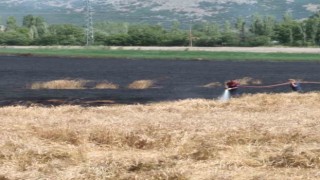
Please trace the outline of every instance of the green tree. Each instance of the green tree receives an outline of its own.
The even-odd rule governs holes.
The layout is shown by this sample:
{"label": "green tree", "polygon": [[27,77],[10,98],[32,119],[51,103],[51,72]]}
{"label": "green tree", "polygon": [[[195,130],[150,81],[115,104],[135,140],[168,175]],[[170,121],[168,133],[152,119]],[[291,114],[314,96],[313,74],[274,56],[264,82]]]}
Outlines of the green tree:
{"label": "green tree", "polygon": [[192,29],[193,29],[193,33],[192,33],[195,38],[194,37],[194,42],[195,46],[216,46],[221,45],[221,35],[219,26],[214,23],[198,23],[194,25]]}
{"label": "green tree", "polygon": [[229,21],[226,21],[224,24],[224,28],[222,34],[221,40],[222,45],[229,46],[238,46],[240,42],[240,39],[236,32],[232,27]]}
{"label": "green tree", "polygon": [[105,41],[105,45],[114,46],[127,46],[132,45],[134,44],[130,44],[130,36],[127,34],[117,34],[110,36],[106,37]]}
{"label": "green tree", "polygon": [[39,38],[48,34],[48,26],[44,19],[44,18],[31,15],[28,15],[23,18],[23,26],[28,28],[29,30],[29,35],[32,40],[35,39]]}
{"label": "green tree", "polygon": [[307,25],[305,21],[301,21],[303,22],[299,22],[297,25],[300,33],[302,37],[301,44],[299,45],[306,45],[307,41],[307,35],[306,28],[307,30]]}
{"label": "green tree", "polygon": [[298,46],[304,45],[304,38],[306,37],[304,33],[305,33],[305,27],[298,22],[294,20],[293,19],[290,13],[286,13],[284,16],[283,21],[276,26],[275,29],[275,35],[278,40],[283,44],[287,45]]}
{"label": "green tree", "polygon": [[179,21],[173,21],[173,22],[170,29],[169,30],[165,32],[165,36],[163,42],[162,40],[162,45],[169,46],[184,46],[188,44],[188,36],[186,32],[187,31],[181,30],[180,25],[181,25]]}
{"label": "green tree", "polygon": [[274,17],[272,16],[265,16],[263,20],[263,24],[264,28],[263,35],[268,37],[271,38],[274,36],[274,29],[276,25],[276,21]]}
{"label": "green tree", "polygon": [[257,14],[256,14],[252,16],[252,22],[250,28],[250,32],[251,32],[256,35],[263,35],[264,33],[264,28],[263,21],[261,16]]}
{"label": "green tree", "polygon": [[118,36],[119,34],[124,35],[128,34],[128,23],[124,23],[106,22],[98,22],[97,24],[96,22],[94,27],[95,33],[95,44],[98,45],[108,44],[110,43],[114,45],[119,45],[121,44],[117,44],[121,41],[117,41],[117,43],[113,42],[112,37],[113,37],[117,38],[122,36]]}
{"label": "green tree", "polygon": [[306,30],[307,40],[311,45],[320,45],[320,12],[315,14],[305,21],[305,26]]}
{"label": "green tree", "polygon": [[95,31],[103,34],[107,35],[107,36],[115,34],[127,34],[128,32],[128,23],[124,23],[106,22],[96,22],[94,26]]}
{"label": "green tree", "polygon": [[11,16],[7,18],[6,25],[6,31],[2,33],[1,32],[0,42],[1,44],[6,45],[29,45],[30,43],[31,42],[29,37],[28,36],[28,31],[26,28],[20,27],[17,24],[16,18],[12,16]]}
{"label": "green tree", "polygon": [[[269,16],[261,17],[260,15],[256,14],[252,16],[252,22],[250,26],[250,32],[258,36],[266,36],[272,38],[274,34],[274,30],[276,23],[275,18],[271,16]],[[288,19],[289,21],[289,17],[285,17]]]}
{"label": "green tree", "polygon": [[30,43],[30,39],[29,39],[27,34],[22,32],[16,31],[7,31],[9,32],[4,32],[0,33],[0,44],[5,45],[29,45]]}
{"label": "green tree", "polygon": [[59,25],[52,25],[49,27],[49,31],[51,35],[46,37],[50,37],[54,38],[54,41],[51,41],[57,43],[56,45],[83,45],[84,43],[84,37],[85,37],[84,33],[84,29],[78,26],[70,24],[61,24]]}
{"label": "green tree", "polygon": [[246,23],[243,18],[237,18],[236,26],[236,30],[237,30],[240,41],[240,45],[245,45],[246,41]]}
{"label": "green tree", "polygon": [[159,25],[131,25],[129,28],[128,35],[130,36],[130,40],[129,41],[130,45],[145,46],[152,46],[163,45],[165,38],[166,31]]}
{"label": "green tree", "polygon": [[17,22],[15,17],[11,16],[7,18],[6,27],[6,31],[15,31],[18,27]]}

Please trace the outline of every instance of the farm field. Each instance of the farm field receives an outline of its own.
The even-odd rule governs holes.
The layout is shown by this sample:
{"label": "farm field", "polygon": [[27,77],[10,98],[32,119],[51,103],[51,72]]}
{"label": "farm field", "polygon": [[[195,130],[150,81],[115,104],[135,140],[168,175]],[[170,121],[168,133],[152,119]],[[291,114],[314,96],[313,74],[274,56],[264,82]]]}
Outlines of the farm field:
{"label": "farm field", "polygon": [[223,103],[216,100],[192,99],[169,102],[163,102],[141,105],[118,105],[95,107],[70,106],[44,107],[35,106],[29,107],[21,106],[0,108],[0,119],[1,123],[0,132],[0,179],[179,179],[319,179],[320,158],[319,125],[320,93],[297,94],[293,93],[280,93],[278,94],[264,94],[246,95]]}
{"label": "farm field", "polygon": [[226,80],[237,79],[244,85],[262,86],[286,82],[290,78],[306,81],[320,81],[319,62],[293,61],[286,62],[262,61],[207,61],[191,60],[187,61],[175,60],[138,60],[93,58],[0,56],[0,63],[0,142],[0,179],[7,180],[18,179],[161,179],[193,180],[226,179],[319,179],[320,157],[319,127],[320,107],[319,84],[303,84],[304,94],[292,93],[288,85],[272,88],[241,88],[241,96],[224,102],[218,100],[224,89],[223,85]]}
{"label": "farm field", "polygon": [[[221,95],[224,89],[223,85],[225,81],[232,79],[239,79],[242,85],[268,85],[286,82],[290,78],[298,79],[306,81],[318,81],[320,76],[319,66],[319,62],[306,62],[302,61],[296,62],[250,61],[207,61],[155,60],[101,59],[87,58],[24,57],[12,56],[2,56],[0,59],[0,105],[10,105],[20,102],[59,104],[80,104],[77,102],[90,101],[92,105],[96,100],[100,100],[99,104],[127,104],[142,103],[177,100],[193,98],[211,99],[216,98]],[[291,92],[290,86],[282,86],[271,89],[251,88],[240,89],[242,94],[259,93]],[[303,84],[303,90],[307,92],[319,90],[319,85],[307,84]]]}

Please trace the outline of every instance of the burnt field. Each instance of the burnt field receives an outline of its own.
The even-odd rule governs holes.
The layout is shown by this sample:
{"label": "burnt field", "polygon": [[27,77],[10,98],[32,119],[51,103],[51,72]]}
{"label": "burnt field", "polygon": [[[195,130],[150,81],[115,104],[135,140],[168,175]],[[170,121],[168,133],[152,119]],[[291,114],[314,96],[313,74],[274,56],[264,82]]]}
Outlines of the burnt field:
{"label": "burnt field", "polygon": [[[268,85],[287,82],[287,79],[292,78],[308,81],[320,81],[320,66],[319,62],[273,62],[245,61],[241,62],[237,61],[210,61],[156,60],[136,60],[114,59],[59,58],[49,57],[35,57],[1,56],[0,61],[0,105],[22,104],[27,102],[31,103],[54,104],[52,105],[65,103],[74,104],[82,104],[95,105],[113,103],[140,103],[164,101],[194,98],[201,98],[208,99],[217,98],[223,92],[223,84],[226,80],[248,78],[260,83],[258,85]],[[102,89],[89,87],[70,89],[31,89],[31,85],[37,82],[47,82],[62,79],[76,79],[91,82],[111,82],[117,85],[116,88],[108,88]],[[277,88],[261,89],[246,88],[241,89],[241,93],[258,93],[291,92],[288,86],[275,87]],[[143,80],[153,81],[152,86],[142,89],[128,88],[131,83]],[[320,86],[315,84],[303,84],[303,90],[306,92],[319,90]]]}

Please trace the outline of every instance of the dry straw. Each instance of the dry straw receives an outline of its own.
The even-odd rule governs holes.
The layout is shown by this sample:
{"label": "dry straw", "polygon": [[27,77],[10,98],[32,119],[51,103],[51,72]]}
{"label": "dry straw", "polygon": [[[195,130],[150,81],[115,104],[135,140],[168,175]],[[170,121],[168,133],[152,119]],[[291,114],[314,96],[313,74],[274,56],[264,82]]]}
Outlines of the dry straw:
{"label": "dry straw", "polygon": [[203,86],[204,87],[208,88],[212,88],[221,87],[222,85],[222,83],[218,82],[213,82],[209,83]]}
{"label": "dry straw", "polygon": [[119,85],[113,83],[108,81],[96,82],[90,80],[76,79],[61,79],[59,80],[55,80],[44,82],[37,82],[33,83],[30,85],[30,89],[118,89],[119,87]]}
{"label": "dry straw", "polygon": [[105,81],[106,82],[101,82],[96,84],[94,88],[97,89],[119,89],[119,85],[115,84],[111,82]]}
{"label": "dry straw", "polygon": [[[255,79],[251,77],[242,77],[244,78],[236,79],[237,83],[238,82],[242,85],[258,85],[262,84],[262,80],[258,79]],[[207,84],[202,86],[202,87],[209,88],[213,88],[222,87],[223,85],[222,83],[218,82],[212,82]]]}
{"label": "dry straw", "polygon": [[0,107],[0,178],[5,179],[133,179],[175,179],[179,180],[190,179],[319,179],[320,157],[320,136],[319,131],[320,103],[320,93],[314,93],[302,94],[292,93],[286,94],[264,94],[248,95],[222,102],[215,100],[194,99],[141,105],[117,105],[97,107],[62,106],[49,108],[41,107]]}
{"label": "dry straw", "polygon": [[262,80],[258,79],[255,79],[251,77],[244,77],[236,80],[242,85],[258,85],[262,84]]}
{"label": "dry straw", "polygon": [[128,85],[128,88],[131,89],[148,89],[153,87],[155,83],[155,81],[151,80],[139,80],[135,81]]}
{"label": "dry straw", "polygon": [[33,89],[84,89],[87,82],[89,81],[85,80],[76,80],[63,79],[59,80],[55,80],[46,82],[38,82],[32,83],[30,88]]}

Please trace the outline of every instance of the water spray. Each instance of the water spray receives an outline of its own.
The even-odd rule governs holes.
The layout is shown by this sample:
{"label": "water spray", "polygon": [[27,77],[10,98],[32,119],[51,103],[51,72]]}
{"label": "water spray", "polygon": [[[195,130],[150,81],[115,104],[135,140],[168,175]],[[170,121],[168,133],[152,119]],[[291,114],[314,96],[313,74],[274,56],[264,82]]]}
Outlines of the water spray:
{"label": "water spray", "polygon": [[219,97],[219,101],[223,101],[224,102],[229,100],[230,98],[230,91],[227,89],[225,89],[225,90],[221,96]]}

